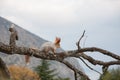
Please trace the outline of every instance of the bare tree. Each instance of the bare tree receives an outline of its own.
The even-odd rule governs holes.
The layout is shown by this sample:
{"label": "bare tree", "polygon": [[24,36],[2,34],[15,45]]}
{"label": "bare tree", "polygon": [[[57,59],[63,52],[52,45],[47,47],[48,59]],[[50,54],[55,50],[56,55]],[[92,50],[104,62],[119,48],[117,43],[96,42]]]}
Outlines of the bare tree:
{"label": "bare tree", "polygon": [[[26,55],[30,55],[31,57],[31,55],[37,58],[45,59],[50,60],[55,60],[64,64],[69,68],[75,72],[75,80],[77,80],[76,75],[77,74],[86,78],[86,80],[90,80],[90,78],[83,72],[74,67],[73,65],[66,61],[64,59],[68,57],[75,57],[79,59],[85,63],[90,69],[99,73],[101,74],[103,74],[99,72],[90,67],[84,60],[86,60],[92,64],[94,65],[98,65],[103,66],[102,69],[103,69],[103,73],[107,71],[106,70],[110,67],[108,66],[115,65],[120,65],[120,56],[116,54],[106,50],[99,48],[95,47],[81,48],[80,46],[80,42],[83,37],[84,37],[85,31],[84,31],[82,36],[80,38],[76,44],[78,48],[79,49],[73,50],[71,50],[58,53],[55,53],[56,56],[52,55],[46,55],[44,51],[40,51],[39,49],[35,49],[28,47],[22,47],[21,45],[21,47],[14,45],[14,46],[3,44],[5,43],[0,42],[0,52],[2,52],[6,54],[12,55],[13,54]],[[110,56],[111,57],[115,59],[114,61],[105,62],[103,61],[97,60],[86,54],[83,52],[98,52],[104,55]],[[14,41],[17,39],[12,40]],[[15,48],[10,48],[13,47]],[[16,33],[15,34],[16,36]]]}

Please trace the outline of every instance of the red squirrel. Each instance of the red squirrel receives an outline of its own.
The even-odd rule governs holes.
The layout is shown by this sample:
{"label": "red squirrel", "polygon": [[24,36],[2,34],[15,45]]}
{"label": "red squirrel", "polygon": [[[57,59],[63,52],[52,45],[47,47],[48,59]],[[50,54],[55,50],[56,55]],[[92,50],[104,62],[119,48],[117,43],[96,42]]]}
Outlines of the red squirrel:
{"label": "red squirrel", "polygon": [[56,49],[59,48],[60,48],[60,43],[61,39],[57,37],[56,36],[54,43],[52,42],[45,42],[41,47],[41,51],[43,51],[47,54],[52,52],[54,55],[56,53]]}
{"label": "red squirrel", "polygon": [[[56,49],[60,48],[60,43],[61,39],[57,37],[56,36],[54,43],[52,42],[47,42],[43,43],[40,49],[40,50],[45,52],[47,55],[50,51],[51,54],[51,51],[54,55],[56,53]],[[30,59],[30,55],[25,55],[25,61],[26,65],[29,65]]]}

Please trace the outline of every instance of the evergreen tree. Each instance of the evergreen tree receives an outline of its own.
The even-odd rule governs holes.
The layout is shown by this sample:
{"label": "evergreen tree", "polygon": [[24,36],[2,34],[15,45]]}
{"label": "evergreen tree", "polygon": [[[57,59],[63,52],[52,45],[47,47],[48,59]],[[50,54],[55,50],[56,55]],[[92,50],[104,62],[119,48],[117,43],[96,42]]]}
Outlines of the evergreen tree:
{"label": "evergreen tree", "polygon": [[79,77],[81,77],[80,80],[85,80],[87,79],[82,76]]}
{"label": "evergreen tree", "polygon": [[35,70],[41,78],[41,80],[53,80],[53,79],[56,74],[54,74],[52,73],[56,70],[49,70],[50,63],[49,65],[48,61],[44,60],[42,60],[41,65],[37,66],[35,69]]}
{"label": "evergreen tree", "polygon": [[53,79],[55,80],[71,80],[69,78],[65,78],[58,77],[58,78]]}
{"label": "evergreen tree", "polygon": [[106,72],[105,73],[101,75],[99,80],[111,80],[112,76],[110,72],[108,71]]}
{"label": "evergreen tree", "polygon": [[41,78],[41,80],[69,80],[69,78],[63,78],[59,77],[57,78],[53,78],[58,74],[55,74],[55,69],[51,70],[49,69],[50,63],[46,60],[42,60],[41,63],[41,65],[38,65],[35,69],[35,70]]}
{"label": "evergreen tree", "polygon": [[119,67],[115,69],[112,69],[108,71],[103,75],[101,75],[99,80],[120,80],[120,67]]}

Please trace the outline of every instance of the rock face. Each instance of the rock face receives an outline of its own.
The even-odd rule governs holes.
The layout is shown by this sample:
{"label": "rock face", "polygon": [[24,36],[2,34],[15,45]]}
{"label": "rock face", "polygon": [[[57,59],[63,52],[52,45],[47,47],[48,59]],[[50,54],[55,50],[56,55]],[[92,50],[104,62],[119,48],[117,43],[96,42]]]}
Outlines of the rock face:
{"label": "rock face", "polygon": [[[16,25],[15,26],[15,27],[18,32],[19,40],[16,42],[17,46],[31,47],[36,48],[40,48],[40,47],[43,43],[47,41],[48,40],[45,40],[37,36],[22,28]],[[51,61],[52,66],[51,64],[50,68],[52,69],[56,69],[57,70],[56,73],[59,73],[57,74],[61,77],[68,77],[71,79],[69,80],[74,80],[74,75],[73,71],[68,68],[63,64],[60,63],[56,61]],[[6,44],[9,44],[10,32],[8,30],[12,23],[12,22],[9,21],[1,17],[0,18],[0,42],[2,42]],[[23,55],[13,54],[15,55],[8,55],[0,52],[0,56],[4,61],[7,65],[11,65],[15,64],[16,65],[21,65],[25,66],[25,62],[24,57]],[[34,58],[36,57],[31,57],[31,61],[29,66],[26,66],[32,69],[38,65],[40,64],[40,59]],[[78,61],[79,60],[77,60],[74,58],[69,58],[65,60],[72,62],[74,66],[80,70],[83,70],[80,65]]]}

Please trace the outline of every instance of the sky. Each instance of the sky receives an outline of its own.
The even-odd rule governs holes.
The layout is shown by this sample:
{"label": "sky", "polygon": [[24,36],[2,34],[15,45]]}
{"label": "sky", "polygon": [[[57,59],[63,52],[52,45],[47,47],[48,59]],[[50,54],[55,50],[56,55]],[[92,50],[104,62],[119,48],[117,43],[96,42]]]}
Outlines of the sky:
{"label": "sky", "polygon": [[[76,44],[76,43],[82,34],[84,30],[86,31],[85,36],[81,42],[81,47],[97,47],[108,50],[115,53],[116,54],[120,55],[120,28],[120,0],[0,0],[0,16],[1,16],[9,20],[27,30],[45,39],[50,41],[54,41],[55,36],[61,37],[61,47],[66,50],[70,50],[77,49]],[[88,55],[90,55],[96,59],[108,61],[113,60],[110,58],[106,58],[102,55],[98,53],[88,53]],[[83,67],[85,67],[85,70],[92,80],[97,80],[99,76],[99,75],[89,70],[82,64]],[[99,70],[99,69],[95,67],[95,68]],[[96,76],[91,76],[94,75]]]}

